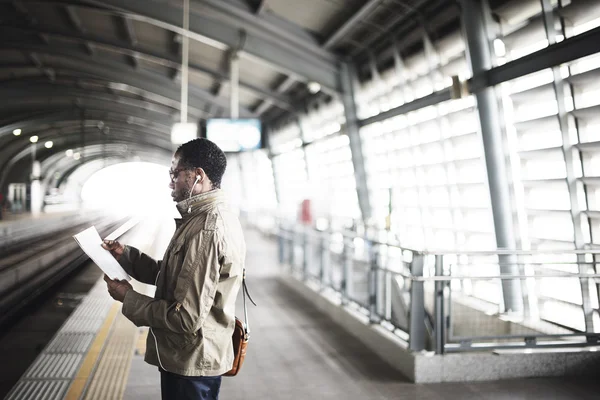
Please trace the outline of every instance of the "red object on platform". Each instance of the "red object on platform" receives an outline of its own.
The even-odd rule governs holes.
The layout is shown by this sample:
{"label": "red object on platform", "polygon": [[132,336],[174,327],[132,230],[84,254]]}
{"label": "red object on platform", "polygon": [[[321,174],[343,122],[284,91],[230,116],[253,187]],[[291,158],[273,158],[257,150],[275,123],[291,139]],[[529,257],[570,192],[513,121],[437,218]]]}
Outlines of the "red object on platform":
{"label": "red object on platform", "polygon": [[306,199],[302,201],[301,206],[301,213],[300,218],[301,222],[308,225],[312,224],[312,219],[311,204],[310,200]]}

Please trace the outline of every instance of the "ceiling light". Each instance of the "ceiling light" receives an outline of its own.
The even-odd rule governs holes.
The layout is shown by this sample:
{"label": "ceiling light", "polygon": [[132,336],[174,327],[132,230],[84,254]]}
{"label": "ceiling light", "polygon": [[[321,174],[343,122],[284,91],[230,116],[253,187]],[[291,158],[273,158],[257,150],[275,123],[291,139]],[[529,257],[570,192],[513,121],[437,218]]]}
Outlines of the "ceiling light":
{"label": "ceiling light", "polygon": [[312,81],[307,84],[309,92],[312,94],[316,94],[317,93],[321,90],[321,86],[319,83]]}
{"label": "ceiling light", "polygon": [[73,155],[73,150],[71,149],[67,149],[65,153],[67,157],[72,157]]}
{"label": "ceiling light", "polygon": [[53,147],[53,143],[52,141],[48,141],[46,142],[45,143],[45,147],[49,149]]}
{"label": "ceiling light", "polygon": [[19,136],[22,132],[22,130],[20,129],[15,129],[14,128],[13,133],[15,136]]}
{"label": "ceiling light", "polygon": [[80,154],[79,152],[75,152],[73,155],[73,157],[75,160],[79,160],[80,158]]}
{"label": "ceiling light", "polygon": [[30,142],[33,143],[37,143],[39,138],[37,135],[32,136],[30,138]]}
{"label": "ceiling light", "polygon": [[497,38],[493,42],[494,51],[497,57],[504,57],[506,54],[506,48],[505,44],[501,39]]}

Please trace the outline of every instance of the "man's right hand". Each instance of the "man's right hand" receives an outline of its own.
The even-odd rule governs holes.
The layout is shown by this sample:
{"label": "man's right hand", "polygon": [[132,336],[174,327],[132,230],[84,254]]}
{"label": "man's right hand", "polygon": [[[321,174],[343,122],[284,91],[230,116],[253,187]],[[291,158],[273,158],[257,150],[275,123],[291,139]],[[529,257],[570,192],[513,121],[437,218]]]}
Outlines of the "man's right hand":
{"label": "man's right hand", "polygon": [[117,261],[119,261],[124,251],[124,245],[120,244],[118,241],[110,240],[104,240],[103,244],[102,242],[102,247],[110,252]]}

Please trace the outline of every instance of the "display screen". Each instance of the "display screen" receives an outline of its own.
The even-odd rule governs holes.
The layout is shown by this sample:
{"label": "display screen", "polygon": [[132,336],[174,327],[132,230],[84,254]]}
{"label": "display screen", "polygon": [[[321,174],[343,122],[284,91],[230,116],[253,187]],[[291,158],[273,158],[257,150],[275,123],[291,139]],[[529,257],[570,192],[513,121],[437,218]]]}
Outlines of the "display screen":
{"label": "display screen", "polygon": [[216,119],[208,119],[206,125],[206,138],[214,142],[225,152],[236,152],[261,148],[261,121],[258,119],[232,119],[218,118]]}

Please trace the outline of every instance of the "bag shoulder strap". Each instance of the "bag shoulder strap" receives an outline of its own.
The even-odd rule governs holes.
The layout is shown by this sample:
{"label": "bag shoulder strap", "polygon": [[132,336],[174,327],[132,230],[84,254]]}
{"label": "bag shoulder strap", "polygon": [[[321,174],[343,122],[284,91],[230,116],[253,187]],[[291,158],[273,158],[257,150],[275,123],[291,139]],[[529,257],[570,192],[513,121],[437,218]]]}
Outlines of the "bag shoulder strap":
{"label": "bag shoulder strap", "polygon": [[257,305],[251,297],[247,288],[246,281],[246,271],[244,267],[242,280],[243,302],[243,307],[245,323],[245,338],[247,341],[250,335],[250,331],[247,312],[246,301],[246,295],[255,307]]}

